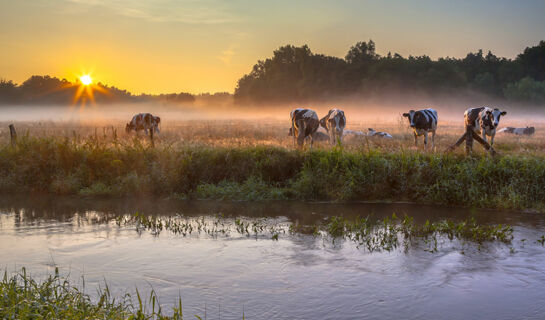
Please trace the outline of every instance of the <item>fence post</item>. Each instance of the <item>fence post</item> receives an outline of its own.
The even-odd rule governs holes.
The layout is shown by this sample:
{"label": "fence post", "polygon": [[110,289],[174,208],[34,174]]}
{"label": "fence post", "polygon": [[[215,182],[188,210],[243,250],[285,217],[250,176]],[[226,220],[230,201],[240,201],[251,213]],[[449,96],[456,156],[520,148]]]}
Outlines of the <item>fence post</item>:
{"label": "fence post", "polygon": [[151,142],[151,146],[154,147],[154,128],[153,126],[150,130],[150,136]]}
{"label": "fence post", "polygon": [[15,127],[13,124],[10,124],[9,127],[10,131],[11,145],[14,147],[16,144],[17,135]]}

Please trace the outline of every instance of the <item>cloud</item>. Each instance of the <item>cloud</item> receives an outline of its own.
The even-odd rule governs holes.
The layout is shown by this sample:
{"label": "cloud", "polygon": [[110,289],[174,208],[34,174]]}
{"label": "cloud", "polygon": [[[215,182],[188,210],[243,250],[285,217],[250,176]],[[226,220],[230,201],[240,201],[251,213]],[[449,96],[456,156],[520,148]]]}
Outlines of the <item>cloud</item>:
{"label": "cloud", "polygon": [[67,2],[79,5],[101,7],[105,8],[119,15],[137,19],[141,19],[153,22],[176,22],[190,24],[221,24],[237,22],[240,19],[230,13],[224,2],[215,0],[206,0],[202,1],[194,0],[141,0],[137,1],[125,0],[66,0]]}
{"label": "cloud", "polygon": [[235,53],[234,49],[236,48],[236,45],[233,44],[229,46],[228,49],[222,51],[220,56],[219,57],[220,60],[224,62],[225,65],[229,66],[231,65],[231,61]]}

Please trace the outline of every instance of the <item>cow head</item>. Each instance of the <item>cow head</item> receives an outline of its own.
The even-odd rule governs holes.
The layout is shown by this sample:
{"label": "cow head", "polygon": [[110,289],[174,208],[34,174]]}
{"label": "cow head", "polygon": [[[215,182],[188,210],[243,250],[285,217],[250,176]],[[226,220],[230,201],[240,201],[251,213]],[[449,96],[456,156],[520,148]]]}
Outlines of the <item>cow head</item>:
{"label": "cow head", "polygon": [[407,113],[403,113],[403,117],[407,117],[409,121],[411,129],[412,128],[416,127],[415,126],[414,120],[415,112],[414,110],[411,110]]}
{"label": "cow head", "polygon": [[161,118],[157,116],[153,116],[153,126],[156,132],[159,133],[160,133],[159,127],[160,121],[161,123]]}
{"label": "cow head", "polygon": [[126,129],[126,133],[130,133],[130,131],[134,129],[134,127],[132,123],[127,123],[126,126],[125,131]]}
{"label": "cow head", "polygon": [[329,110],[328,114],[326,116],[319,120],[320,126],[322,126],[328,132],[329,132],[329,128],[327,124],[327,122],[331,119],[329,119],[331,114],[333,110]]}
{"label": "cow head", "polygon": [[494,109],[486,108],[483,117],[483,122],[484,122],[489,125],[493,128],[496,128],[499,124],[499,123],[501,116],[505,116],[506,115],[506,111],[502,111],[496,108]]}

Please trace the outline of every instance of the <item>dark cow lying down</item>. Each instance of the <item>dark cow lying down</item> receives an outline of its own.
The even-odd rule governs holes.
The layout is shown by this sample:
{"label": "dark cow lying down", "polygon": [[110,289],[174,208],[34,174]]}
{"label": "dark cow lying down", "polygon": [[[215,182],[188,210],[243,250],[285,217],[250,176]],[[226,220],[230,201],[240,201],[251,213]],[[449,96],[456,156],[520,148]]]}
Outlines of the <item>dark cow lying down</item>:
{"label": "dark cow lying down", "polygon": [[498,129],[498,133],[506,133],[518,135],[531,135],[535,133],[535,128],[533,127],[519,128],[511,127],[507,127],[499,130]]}
{"label": "dark cow lying down", "polygon": [[140,113],[133,116],[132,121],[126,124],[126,132],[129,133],[133,130],[138,133],[140,130],[144,130],[147,136],[149,129],[151,135],[152,131],[154,133],[159,133],[159,125],[161,120],[159,116],[154,116],[149,113]]}
{"label": "dark cow lying down", "polygon": [[[328,141],[330,140],[330,136],[324,132],[316,131],[313,135],[312,133],[312,138],[314,142],[321,142]],[[288,136],[293,136],[292,129],[293,128],[289,128],[288,132],[289,130]]]}

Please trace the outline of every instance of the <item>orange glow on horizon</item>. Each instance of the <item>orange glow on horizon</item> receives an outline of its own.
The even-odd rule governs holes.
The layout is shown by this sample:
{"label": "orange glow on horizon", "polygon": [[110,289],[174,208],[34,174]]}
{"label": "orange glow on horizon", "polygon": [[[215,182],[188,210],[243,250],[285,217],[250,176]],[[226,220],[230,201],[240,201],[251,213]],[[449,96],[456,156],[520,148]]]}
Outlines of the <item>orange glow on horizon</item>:
{"label": "orange glow on horizon", "polygon": [[89,99],[94,106],[95,103],[95,97],[94,92],[95,90],[101,93],[106,94],[108,93],[106,89],[101,86],[93,84],[93,80],[90,74],[86,73],[78,77],[80,83],[79,84],[76,92],[74,96],[73,103],[75,105],[81,102],[81,107],[84,107],[87,101]]}

